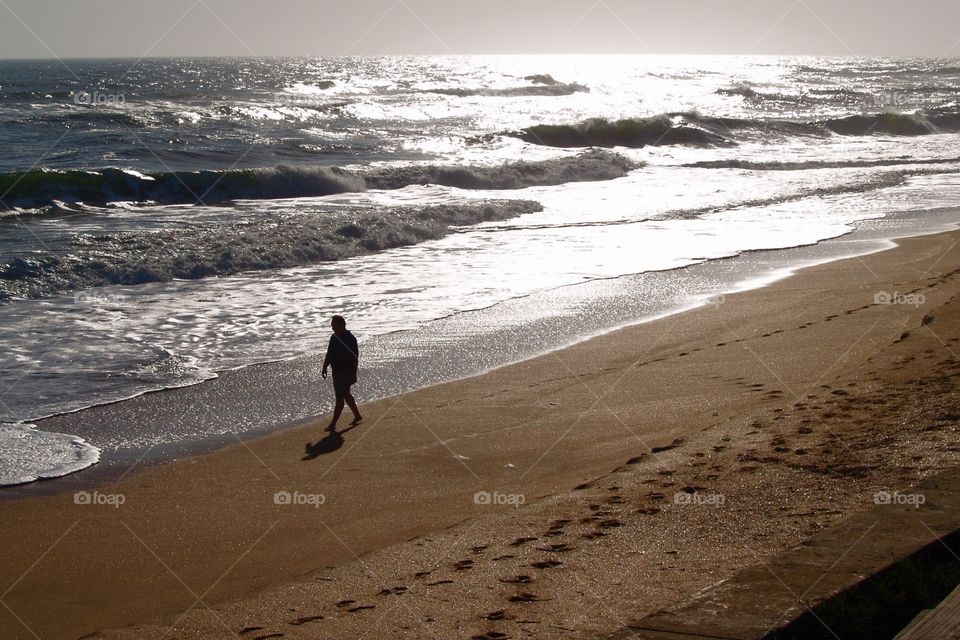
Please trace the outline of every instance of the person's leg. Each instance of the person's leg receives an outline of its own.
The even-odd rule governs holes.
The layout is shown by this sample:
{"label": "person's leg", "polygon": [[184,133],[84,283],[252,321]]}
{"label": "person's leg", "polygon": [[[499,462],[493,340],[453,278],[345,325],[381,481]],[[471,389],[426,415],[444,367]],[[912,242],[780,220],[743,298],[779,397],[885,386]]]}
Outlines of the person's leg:
{"label": "person's leg", "polygon": [[354,416],[353,424],[356,424],[363,420],[363,418],[360,413],[354,398],[351,393],[348,389],[345,395],[345,400],[347,404],[351,410]]}
{"label": "person's leg", "polygon": [[337,397],[334,411],[332,419],[330,424],[327,428],[331,429],[335,428],[343,409],[344,403],[344,397]]}
{"label": "person's leg", "polygon": [[348,390],[334,378],[334,388],[336,401],[333,416],[330,425],[327,426],[329,430],[335,429],[337,423],[342,412],[346,395]]}

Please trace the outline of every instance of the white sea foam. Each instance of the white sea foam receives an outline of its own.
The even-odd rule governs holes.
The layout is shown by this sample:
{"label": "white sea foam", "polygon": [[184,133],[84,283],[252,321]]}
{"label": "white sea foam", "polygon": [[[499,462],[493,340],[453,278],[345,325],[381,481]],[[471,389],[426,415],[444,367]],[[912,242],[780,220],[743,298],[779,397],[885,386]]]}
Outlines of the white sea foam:
{"label": "white sea foam", "polygon": [[80,470],[99,462],[100,450],[78,437],[67,434],[42,431],[29,424],[1,424],[0,429],[0,486],[14,485],[63,476]]}

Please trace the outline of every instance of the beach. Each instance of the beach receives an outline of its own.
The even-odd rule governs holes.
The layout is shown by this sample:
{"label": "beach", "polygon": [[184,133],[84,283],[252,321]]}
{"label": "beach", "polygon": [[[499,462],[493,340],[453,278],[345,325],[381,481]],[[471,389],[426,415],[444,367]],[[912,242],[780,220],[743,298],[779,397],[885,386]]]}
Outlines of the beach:
{"label": "beach", "polygon": [[900,240],[894,249],[808,268],[768,286],[719,297],[706,306],[625,328],[487,373],[390,397],[364,406],[365,422],[335,437],[325,434],[321,420],[197,456],[137,467],[96,487],[4,501],[0,532],[8,560],[0,568],[0,584],[10,585],[0,600],[0,629],[10,638],[428,637],[605,637],[630,620],[670,605],[874,506],[877,492],[896,492],[958,463],[955,377],[960,369],[955,344],[960,342],[960,230]]}

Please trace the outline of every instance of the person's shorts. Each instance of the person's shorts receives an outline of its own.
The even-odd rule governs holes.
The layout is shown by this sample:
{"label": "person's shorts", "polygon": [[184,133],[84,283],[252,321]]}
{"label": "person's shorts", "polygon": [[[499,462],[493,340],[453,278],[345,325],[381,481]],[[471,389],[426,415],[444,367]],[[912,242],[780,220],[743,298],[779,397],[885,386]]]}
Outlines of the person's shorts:
{"label": "person's shorts", "polygon": [[332,377],[334,390],[337,397],[341,397],[347,395],[349,392],[351,387],[356,381],[354,377],[350,375],[340,375],[334,374]]}

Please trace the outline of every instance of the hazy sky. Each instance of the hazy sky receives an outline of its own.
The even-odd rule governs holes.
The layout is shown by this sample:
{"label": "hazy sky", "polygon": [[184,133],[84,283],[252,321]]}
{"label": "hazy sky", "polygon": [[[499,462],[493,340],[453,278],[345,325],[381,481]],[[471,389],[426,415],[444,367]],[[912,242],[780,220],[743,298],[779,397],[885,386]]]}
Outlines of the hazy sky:
{"label": "hazy sky", "polygon": [[736,53],[848,55],[904,55],[960,57],[960,0],[535,0],[271,0],[0,0],[0,57],[54,57],[237,55],[308,55],[459,53]]}

